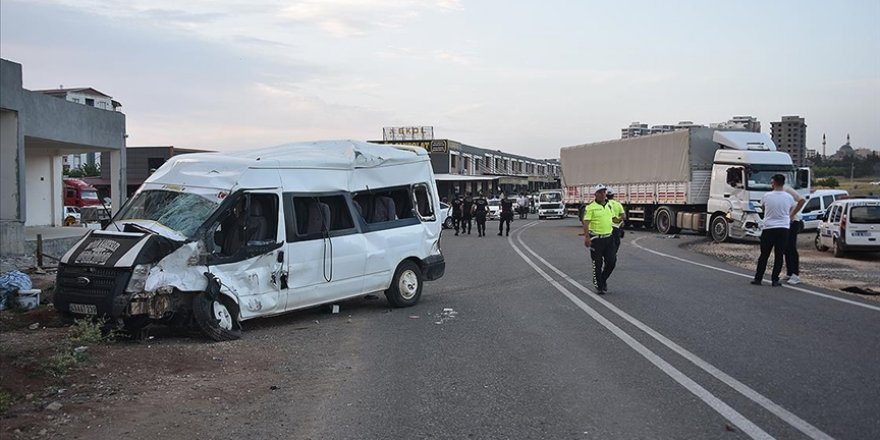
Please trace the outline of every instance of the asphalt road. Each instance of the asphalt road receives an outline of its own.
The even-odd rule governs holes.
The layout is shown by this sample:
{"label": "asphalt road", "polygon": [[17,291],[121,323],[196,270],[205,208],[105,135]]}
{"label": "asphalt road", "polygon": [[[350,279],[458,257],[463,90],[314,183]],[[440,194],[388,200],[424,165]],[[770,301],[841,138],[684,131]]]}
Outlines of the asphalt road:
{"label": "asphalt road", "polygon": [[344,302],[339,316],[318,309],[246,324],[245,339],[281,338],[273,354],[280,359],[274,391],[245,399],[223,418],[206,415],[206,423],[217,425],[217,438],[376,439],[731,439],[762,438],[799,439],[880,439],[880,304],[804,285],[799,289],[750,286],[748,273],[680,248],[683,241],[697,238],[665,239],[649,232],[628,232],[606,296],[598,297],[589,291],[588,257],[575,219],[552,221],[516,221],[510,237],[497,237],[497,222],[490,222],[488,237],[443,235],[442,245],[448,266],[444,279],[426,284],[420,304],[407,309],[388,309],[385,299]]}

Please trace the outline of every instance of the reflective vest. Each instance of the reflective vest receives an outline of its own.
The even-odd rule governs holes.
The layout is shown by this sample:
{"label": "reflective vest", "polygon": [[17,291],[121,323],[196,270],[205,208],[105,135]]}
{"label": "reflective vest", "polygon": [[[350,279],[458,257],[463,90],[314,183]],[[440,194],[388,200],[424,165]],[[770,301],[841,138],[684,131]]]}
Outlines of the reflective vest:
{"label": "reflective vest", "polygon": [[606,235],[612,233],[612,219],[613,215],[612,210],[608,202],[604,205],[600,204],[595,201],[586,206],[582,219],[584,221],[589,221],[589,232],[596,235]]}

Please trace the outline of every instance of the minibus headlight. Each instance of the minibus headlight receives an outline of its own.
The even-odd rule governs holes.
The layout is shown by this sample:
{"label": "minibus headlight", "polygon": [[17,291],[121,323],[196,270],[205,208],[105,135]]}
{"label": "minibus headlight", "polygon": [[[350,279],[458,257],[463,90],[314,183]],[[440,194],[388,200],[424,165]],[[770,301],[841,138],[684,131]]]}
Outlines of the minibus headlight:
{"label": "minibus headlight", "polygon": [[150,269],[150,265],[146,264],[136,265],[133,270],[130,280],[126,289],[126,293],[138,293],[144,291],[146,280],[149,274]]}

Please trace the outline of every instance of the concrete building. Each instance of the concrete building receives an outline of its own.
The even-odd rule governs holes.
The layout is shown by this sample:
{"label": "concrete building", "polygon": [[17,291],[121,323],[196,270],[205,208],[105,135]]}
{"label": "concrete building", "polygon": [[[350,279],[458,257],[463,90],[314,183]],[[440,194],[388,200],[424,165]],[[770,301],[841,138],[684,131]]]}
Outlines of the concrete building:
{"label": "concrete building", "polygon": [[761,123],[754,116],[735,116],[728,121],[710,124],[710,128],[713,128],[729,130],[739,130],[760,133],[761,131]]}
{"label": "concrete building", "polygon": [[[129,146],[126,153],[126,169],[127,175],[126,194],[129,198],[143,183],[146,179],[150,175],[170,158],[177,155],[190,153],[211,152],[208,150],[188,149],[171,146]],[[99,193],[99,197],[102,198],[111,194],[111,185],[110,166],[112,160],[107,162],[108,167],[102,167],[100,177],[87,177],[82,179],[97,188]]]}
{"label": "concrete building", "polygon": [[[0,155],[3,159],[0,163],[0,255],[20,255],[26,251],[25,228],[31,226],[57,226],[62,224],[63,200],[62,185],[63,155],[91,152],[101,152],[114,159],[115,164],[125,164],[125,114],[115,111],[106,111],[22,88],[22,65],[0,58]],[[126,194],[121,190],[126,179],[125,167],[115,166],[108,169],[113,192],[112,207],[122,206]]]}
{"label": "concrete building", "polygon": [[639,122],[632,122],[628,127],[621,129],[621,138],[624,139],[648,135],[652,134],[651,130],[648,126],[648,124],[644,124]]}
{"label": "concrete building", "polygon": [[374,143],[388,143],[421,146],[429,151],[440,198],[451,197],[458,193],[476,193],[482,190],[486,195],[513,194],[521,192],[535,192],[542,189],[559,188],[560,165],[557,159],[536,159],[468,145],[450,139],[436,139],[420,141],[370,141]]}
{"label": "concrete building", "polygon": [[783,151],[787,153],[791,156],[793,163],[797,166],[804,166],[806,158],[806,128],[805,119],[798,116],[782,116],[781,121],[771,122],[771,136],[779,151]]}

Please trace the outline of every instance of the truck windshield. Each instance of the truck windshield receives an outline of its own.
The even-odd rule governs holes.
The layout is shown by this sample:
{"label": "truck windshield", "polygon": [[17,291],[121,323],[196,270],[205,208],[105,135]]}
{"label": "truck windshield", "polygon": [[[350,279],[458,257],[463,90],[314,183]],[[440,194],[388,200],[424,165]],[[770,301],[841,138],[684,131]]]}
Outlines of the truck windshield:
{"label": "truck windshield", "polygon": [[772,190],[771,181],[772,176],[779,174],[785,175],[785,183],[790,186],[794,186],[794,171],[791,169],[767,168],[751,167],[748,169],[747,188],[749,190],[762,191],[768,191]]}
{"label": "truck windshield", "polygon": [[81,192],[81,196],[83,200],[97,201],[98,200],[98,196],[96,191],[85,190]]}
{"label": "truck windshield", "polygon": [[561,193],[547,193],[543,194],[540,194],[539,202],[549,202],[551,203],[560,202],[562,199]]}
{"label": "truck windshield", "polygon": [[138,193],[127,205],[116,221],[135,220],[142,220],[155,221],[192,239],[196,231],[218,207],[218,203],[197,194],[162,190],[149,190]]}

